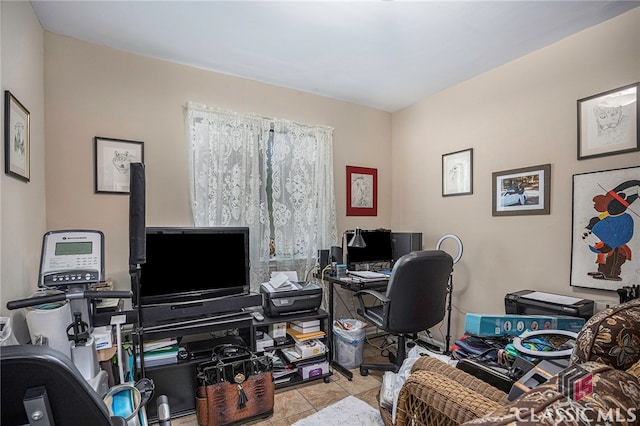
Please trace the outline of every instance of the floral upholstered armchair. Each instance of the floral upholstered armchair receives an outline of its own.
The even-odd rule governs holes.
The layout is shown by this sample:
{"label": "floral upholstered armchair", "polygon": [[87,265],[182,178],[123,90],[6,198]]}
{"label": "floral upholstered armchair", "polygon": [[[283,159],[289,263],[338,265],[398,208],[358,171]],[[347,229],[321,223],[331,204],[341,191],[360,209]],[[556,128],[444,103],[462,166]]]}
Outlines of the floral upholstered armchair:
{"label": "floral upholstered armchair", "polygon": [[569,365],[579,366],[592,375],[587,395],[580,398],[571,398],[559,391],[557,376],[523,394],[512,402],[508,401],[506,394],[482,381],[435,358],[423,357],[414,364],[411,375],[400,390],[396,418],[394,424],[390,411],[380,408],[385,425],[497,425],[517,424],[558,425],[577,425],[608,424],[625,425],[640,424],[640,300],[636,299],[601,311],[587,321],[578,335]]}

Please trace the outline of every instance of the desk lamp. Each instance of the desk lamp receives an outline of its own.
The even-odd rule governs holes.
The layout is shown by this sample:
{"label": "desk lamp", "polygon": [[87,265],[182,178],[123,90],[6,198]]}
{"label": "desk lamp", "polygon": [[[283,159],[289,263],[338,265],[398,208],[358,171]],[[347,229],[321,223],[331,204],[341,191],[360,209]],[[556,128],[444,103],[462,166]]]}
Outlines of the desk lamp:
{"label": "desk lamp", "polygon": [[364,248],[367,246],[365,241],[363,237],[362,238],[361,230],[360,228],[356,228],[354,235],[347,245],[349,247]]}

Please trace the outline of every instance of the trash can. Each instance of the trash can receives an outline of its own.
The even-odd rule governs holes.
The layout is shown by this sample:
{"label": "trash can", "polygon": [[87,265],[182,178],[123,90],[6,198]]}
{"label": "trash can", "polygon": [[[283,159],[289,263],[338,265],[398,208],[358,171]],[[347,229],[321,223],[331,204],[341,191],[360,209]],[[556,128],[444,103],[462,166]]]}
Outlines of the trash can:
{"label": "trash can", "polygon": [[347,369],[353,369],[359,367],[363,360],[363,350],[366,330],[364,322],[354,319],[342,319],[344,320],[334,321],[333,328],[335,353],[334,360],[339,364]]}

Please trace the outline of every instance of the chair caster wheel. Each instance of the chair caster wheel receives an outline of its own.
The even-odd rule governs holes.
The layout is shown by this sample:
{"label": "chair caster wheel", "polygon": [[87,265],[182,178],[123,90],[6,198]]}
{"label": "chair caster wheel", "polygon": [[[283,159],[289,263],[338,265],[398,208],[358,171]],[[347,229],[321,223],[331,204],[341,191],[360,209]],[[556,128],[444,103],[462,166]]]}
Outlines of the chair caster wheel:
{"label": "chair caster wheel", "polygon": [[330,383],[331,379],[330,381],[330,377],[326,377],[323,379],[325,383]]}
{"label": "chair caster wheel", "polygon": [[361,366],[360,371],[360,375],[363,376],[367,376],[369,372],[370,371],[366,368],[362,368]]}

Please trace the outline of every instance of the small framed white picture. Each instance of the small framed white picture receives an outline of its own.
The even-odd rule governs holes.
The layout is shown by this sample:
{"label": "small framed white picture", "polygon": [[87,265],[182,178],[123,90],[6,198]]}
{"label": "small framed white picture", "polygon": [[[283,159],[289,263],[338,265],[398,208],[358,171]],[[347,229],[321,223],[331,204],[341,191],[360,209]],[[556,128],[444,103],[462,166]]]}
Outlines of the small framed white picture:
{"label": "small framed white picture", "polygon": [[586,159],[638,151],[640,150],[640,134],[638,130],[638,125],[640,114],[638,107],[638,91],[640,87],[640,82],[629,85],[585,98],[577,101],[578,115],[578,142],[577,159],[582,160]]}
{"label": "small framed white picture", "polygon": [[94,151],[95,169],[95,193],[115,193],[128,194],[130,191],[130,164],[133,162],[144,162],[144,142],[99,137],[95,136],[94,140],[95,146]]}
{"label": "small framed white picture", "polygon": [[473,149],[469,148],[464,150],[442,155],[442,196],[468,195],[473,193]]}

